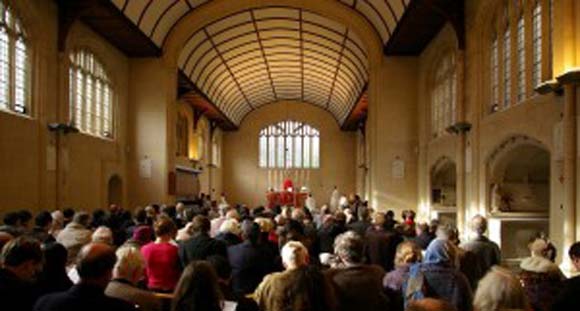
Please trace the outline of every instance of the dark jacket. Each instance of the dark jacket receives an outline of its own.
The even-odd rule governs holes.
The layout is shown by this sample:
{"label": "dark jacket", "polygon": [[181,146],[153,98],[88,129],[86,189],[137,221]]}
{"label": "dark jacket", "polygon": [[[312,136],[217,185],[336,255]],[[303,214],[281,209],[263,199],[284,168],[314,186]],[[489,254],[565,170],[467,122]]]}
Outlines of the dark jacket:
{"label": "dark jacket", "polygon": [[29,235],[37,240],[42,243],[51,243],[56,241],[56,239],[43,228],[39,227],[34,227],[30,233]]}
{"label": "dark jacket", "polygon": [[397,267],[393,270],[385,275],[383,279],[383,287],[386,294],[390,301],[391,306],[393,311],[404,310],[403,287],[404,282],[408,277],[410,264]]}
{"label": "dark jacket", "polygon": [[343,233],[346,229],[345,227],[337,224],[331,224],[329,225],[324,225],[319,229],[317,234],[319,243],[319,253],[334,253],[334,241],[337,236]]}
{"label": "dark jacket", "polygon": [[498,245],[484,236],[480,236],[460,246],[465,250],[473,253],[477,259],[480,271],[480,275],[475,278],[476,283],[487,273],[492,266],[501,264],[501,253]]}
{"label": "dark jacket", "polygon": [[214,255],[220,255],[227,259],[227,248],[225,242],[211,238],[206,232],[195,236],[188,240],[182,242],[179,246],[179,257],[182,268],[184,268],[193,261],[198,260],[204,260],[208,257]]}
{"label": "dark jacket", "polygon": [[215,237],[215,239],[221,241],[225,243],[227,247],[231,246],[236,245],[242,242],[242,240],[239,236],[234,234],[230,232],[220,232],[222,233],[218,233]]}
{"label": "dark jacket", "polygon": [[421,249],[426,250],[429,245],[431,241],[435,239],[435,237],[434,235],[429,233],[430,232],[422,232],[422,233],[414,238],[413,239],[413,240]]}
{"label": "dark jacket", "polygon": [[389,310],[389,302],[387,297],[383,292],[382,280],[385,273],[383,269],[379,266],[373,265],[362,265],[345,268],[329,269],[325,273],[331,282],[333,286],[337,301],[338,310],[343,311],[357,311],[361,310],[370,311],[378,311]]}
{"label": "dark jacket", "polygon": [[553,263],[549,260],[542,257],[528,257],[521,262],[520,267],[523,271],[518,274],[532,308],[536,311],[547,311],[552,310],[551,306],[562,289],[564,277],[557,265]]}
{"label": "dark jacket", "polygon": [[580,310],[580,299],[579,295],[580,291],[580,276],[565,280],[563,284],[563,289],[556,298],[554,303],[552,306],[552,310],[556,311],[563,310]]}
{"label": "dark jacket", "polygon": [[360,235],[364,237],[367,230],[371,225],[370,222],[361,220],[359,220],[348,225],[348,230],[350,230],[354,231]]}
{"label": "dark jacket", "polygon": [[254,245],[249,241],[244,241],[243,243],[229,247],[228,250],[228,257],[232,271],[232,288],[235,294],[240,294],[245,295],[253,292],[262,280],[264,276],[274,271],[275,254],[273,254],[268,246]]}
{"label": "dark jacket", "polygon": [[369,263],[381,266],[386,271],[391,271],[394,266],[394,259],[396,251],[396,243],[398,243],[393,233],[386,231],[382,228],[378,229],[374,227],[370,227],[367,231],[365,236],[366,238],[366,256]]}
{"label": "dark jacket", "polygon": [[104,289],[88,285],[79,284],[64,292],[47,295],[38,300],[34,308],[34,311],[76,311],[80,310],[85,311],[100,311],[104,310],[109,311],[132,311],[136,310],[132,305],[121,300],[105,296]]}
{"label": "dark jacket", "polygon": [[[33,284],[21,280],[11,272],[5,269],[0,269],[0,302],[4,311],[4,306],[9,306],[15,310],[27,311],[31,310],[38,296],[38,292],[37,288],[33,286]],[[10,308],[5,309],[9,310]]]}

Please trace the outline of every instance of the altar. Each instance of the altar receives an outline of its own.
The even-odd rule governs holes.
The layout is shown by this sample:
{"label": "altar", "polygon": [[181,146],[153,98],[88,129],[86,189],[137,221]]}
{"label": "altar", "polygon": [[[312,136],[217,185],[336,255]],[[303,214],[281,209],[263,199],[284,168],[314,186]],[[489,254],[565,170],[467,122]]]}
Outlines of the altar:
{"label": "altar", "polygon": [[305,206],[305,202],[308,196],[308,192],[298,192],[294,190],[293,184],[290,179],[286,179],[283,183],[282,188],[284,189],[277,191],[271,188],[267,195],[267,205],[269,208],[273,208],[278,205],[279,206],[292,206],[296,207],[301,208]]}

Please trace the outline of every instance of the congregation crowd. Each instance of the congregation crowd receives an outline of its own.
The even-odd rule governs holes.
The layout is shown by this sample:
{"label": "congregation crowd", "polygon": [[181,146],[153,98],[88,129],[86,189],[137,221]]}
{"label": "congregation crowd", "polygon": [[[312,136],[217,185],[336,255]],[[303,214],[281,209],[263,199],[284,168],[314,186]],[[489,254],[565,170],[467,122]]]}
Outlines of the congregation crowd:
{"label": "congregation crowd", "polygon": [[[522,260],[517,270],[502,266],[500,247],[486,237],[487,219],[478,215],[471,219],[472,238],[461,241],[458,229],[434,220],[429,223],[416,223],[414,211],[405,211],[399,221],[393,211],[374,211],[355,194],[338,206],[334,203],[317,208],[307,203],[307,207],[271,206],[250,209],[242,205],[231,206],[224,202],[213,202],[203,194],[200,199],[171,206],[152,205],[130,211],[115,205],[89,213],[72,209],[39,212],[35,215],[25,210],[5,213],[0,231],[0,310],[37,311],[99,310],[246,311],[370,311],[409,310],[472,311],[524,310],[529,311],[580,310],[580,277],[566,279],[555,262],[556,249],[546,236],[539,234],[529,239],[530,256]],[[566,255],[580,271],[580,243],[575,243]]]}

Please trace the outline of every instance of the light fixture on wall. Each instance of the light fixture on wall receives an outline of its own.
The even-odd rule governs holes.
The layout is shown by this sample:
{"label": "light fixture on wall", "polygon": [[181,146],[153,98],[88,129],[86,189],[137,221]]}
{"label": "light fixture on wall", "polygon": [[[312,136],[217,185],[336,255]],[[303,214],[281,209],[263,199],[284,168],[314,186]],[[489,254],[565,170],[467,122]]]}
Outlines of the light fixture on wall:
{"label": "light fixture on wall", "polygon": [[447,133],[458,135],[459,134],[464,134],[470,131],[472,125],[468,122],[462,121],[464,122],[458,122],[446,128]]}
{"label": "light fixture on wall", "polygon": [[78,133],[79,129],[75,127],[71,122],[71,124],[61,123],[49,123],[47,127],[48,127],[49,131],[54,132],[66,134],[73,133]]}

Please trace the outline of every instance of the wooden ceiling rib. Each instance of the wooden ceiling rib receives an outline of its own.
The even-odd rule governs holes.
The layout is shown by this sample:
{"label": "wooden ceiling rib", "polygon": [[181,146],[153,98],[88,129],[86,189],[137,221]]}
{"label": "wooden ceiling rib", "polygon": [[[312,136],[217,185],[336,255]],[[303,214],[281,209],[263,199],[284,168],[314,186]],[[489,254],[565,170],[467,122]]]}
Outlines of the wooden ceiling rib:
{"label": "wooden ceiling rib", "polygon": [[274,6],[241,11],[212,22],[193,34],[185,45],[178,60],[179,67],[201,91],[221,109],[237,126],[247,114],[263,105],[280,100],[299,100],[312,103],[332,113],[340,125],[344,121],[367,81],[368,75],[367,53],[354,33],[343,26],[314,13],[297,8]]}

